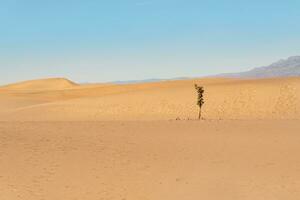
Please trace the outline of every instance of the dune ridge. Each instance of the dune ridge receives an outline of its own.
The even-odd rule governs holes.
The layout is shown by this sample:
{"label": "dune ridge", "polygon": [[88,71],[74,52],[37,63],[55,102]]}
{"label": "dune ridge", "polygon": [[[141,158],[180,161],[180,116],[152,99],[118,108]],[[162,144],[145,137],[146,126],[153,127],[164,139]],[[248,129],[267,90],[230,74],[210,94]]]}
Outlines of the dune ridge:
{"label": "dune ridge", "polygon": [[1,89],[12,90],[60,90],[70,88],[76,86],[77,86],[77,84],[65,78],[49,78],[47,79],[41,79],[25,81],[17,83],[6,85],[2,87],[1,88]]}
{"label": "dune ridge", "polygon": [[[182,119],[196,119],[198,110],[196,103],[196,94],[194,88],[195,83],[205,86],[205,103],[203,109],[203,116],[207,119],[300,119],[300,78],[295,77],[293,78],[247,79],[209,78],[201,79],[169,81],[150,83],[122,85],[118,85],[110,84],[106,85],[96,84],[87,86],[85,85],[77,85],[65,79],[50,79],[25,82],[0,89],[0,102],[4,108],[5,104],[15,102],[15,105],[5,112],[0,113],[0,120],[51,121],[65,121],[130,120],[167,120],[179,118]],[[27,104],[21,104],[22,100],[26,100]]]}

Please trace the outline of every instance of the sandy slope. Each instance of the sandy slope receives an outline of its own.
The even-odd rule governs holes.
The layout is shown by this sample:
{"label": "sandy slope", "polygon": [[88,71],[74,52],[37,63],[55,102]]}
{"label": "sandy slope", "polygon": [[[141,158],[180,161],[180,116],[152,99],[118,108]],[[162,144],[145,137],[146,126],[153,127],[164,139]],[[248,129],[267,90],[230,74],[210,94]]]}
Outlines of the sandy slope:
{"label": "sandy slope", "polygon": [[48,79],[43,79],[35,80],[25,81],[18,83],[6,85],[1,87],[1,89],[10,90],[61,90],[70,88],[76,86],[77,84],[69,80],[62,78],[50,78]]}
{"label": "sandy slope", "polygon": [[178,117],[182,119],[193,118],[197,117],[198,108],[195,103],[196,97],[193,83],[197,83],[205,87],[205,104],[203,110],[204,117],[208,119],[300,119],[300,78],[288,78],[249,80],[210,78],[208,79],[173,81],[155,83],[124,85],[107,85],[103,84],[85,85],[77,85],[65,79],[51,79],[25,82],[8,86],[0,89],[0,108],[4,108],[0,112],[0,120],[14,120],[47,121],[51,120],[72,121],[77,120],[81,121],[102,120],[151,120],[174,119]]}
{"label": "sandy slope", "polygon": [[103,122],[0,122],[0,200],[51,200],[55,199],[72,200],[101,200],[193,200],[197,199],[214,200],[260,200],[271,199],[298,200],[300,196],[300,146],[299,121],[241,121],[237,120],[229,121],[193,121]]}
{"label": "sandy slope", "polygon": [[[260,200],[271,199],[298,200],[300,196],[300,98],[300,78],[250,80],[224,79],[219,78],[125,85],[102,84],[84,85],[77,85],[65,79],[52,79],[31,81],[0,87],[0,200],[51,200],[56,199],[71,200],[80,199],[95,200],[192,200],[196,199],[217,200]],[[184,119],[197,117],[196,96],[193,83],[202,84],[205,88],[205,103],[203,112],[206,120],[190,120],[174,121],[177,117]]]}

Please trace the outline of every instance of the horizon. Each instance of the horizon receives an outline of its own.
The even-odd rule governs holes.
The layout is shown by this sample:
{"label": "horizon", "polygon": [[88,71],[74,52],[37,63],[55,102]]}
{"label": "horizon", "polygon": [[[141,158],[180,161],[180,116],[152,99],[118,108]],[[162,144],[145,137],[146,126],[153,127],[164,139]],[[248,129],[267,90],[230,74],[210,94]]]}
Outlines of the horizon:
{"label": "horizon", "polygon": [[283,2],[263,1],[240,2],[233,0],[221,0],[217,2],[197,1],[160,1],[154,0],[134,1],[130,0],[109,2],[84,1],[73,1],[67,0],[61,1],[41,2],[30,0],[25,3],[19,0],[11,1],[0,1],[0,21],[2,25],[0,33],[0,70],[1,76],[0,85],[23,81],[43,78],[62,77],[81,83],[90,82],[109,82],[152,79],[170,79],[178,77],[201,77],[223,73],[240,72],[249,70],[256,67],[265,66],[284,58],[300,54],[300,29],[297,25],[300,19],[298,12],[300,8],[300,2],[293,0]]}
{"label": "horizon", "polygon": [[251,68],[249,70],[245,71],[234,72],[214,74],[203,76],[189,76],[183,77],[185,76],[177,77],[168,77],[162,78],[164,77],[156,78],[156,77],[144,79],[133,79],[121,80],[117,80],[102,82],[79,82],[75,81],[68,77],[59,76],[53,77],[38,77],[34,79],[30,79],[18,80],[18,81],[1,84],[0,85],[1,86],[5,86],[17,83],[21,83],[23,82],[39,80],[56,79],[64,79],[72,82],[78,84],[100,84],[113,83],[122,85],[123,84],[132,84],[145,83],[149,83],[165,81],[186,80],[198,79],[207,78],[223,77],[224,78],[238,78],[245,79],[243,78],[249,79],[274,78],[299,77],[297,76],[299,75],[285,76],[286,75],[281,76],[259,77],[246,77],[226,76],[227,75],[236,75],[258,69],[263,69],[261,68],[269,67],[274,64],[294,58],[299,58],[300,56],[291,56],[287,58],[283,58],[276,61],[267,66],[263,66]]}

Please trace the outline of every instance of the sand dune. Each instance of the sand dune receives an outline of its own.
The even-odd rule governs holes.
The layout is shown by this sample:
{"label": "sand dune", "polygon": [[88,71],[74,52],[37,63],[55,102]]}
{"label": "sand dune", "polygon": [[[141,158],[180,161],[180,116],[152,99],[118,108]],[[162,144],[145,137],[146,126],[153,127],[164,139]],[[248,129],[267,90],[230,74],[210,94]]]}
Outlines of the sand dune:
{"label": "sand dune", "polygon": [[[168,81],[155,83],[120,85],[107,84],[77,85],[64,79],[52,79],[24,82],[0,88],[0,200],[45,200],[62,199],[67,200],[84,199],[139,200],[192,200],[196,199],[217,200],[252,200],[275,199],[296,200],[300,199],[300,161],[299,157],[300,145],[300,78],[288,78],[249,80],[210,78],[196,80]],[[185,119],[196,119],[198,110],[196,103],[195,83],[205,86],[205,101],[203,112],[206,121],[187,120],[175,121],[176,118]]]}
{"label": "sand dune", "polygon": [[[169,81],[154,83],[123,85],[96,85],[85,86],[75,85],[68,81],[61,79],[51,79],[34,81],[22,83],[5,87],[5,89],[0,89],[0,100],[5,108],[7,101],[11,105],[15,102],[15,108],[10,105],[10,112],[0,114],[2,120],[54,121],[70,121],[77,120],[81,121],[106,120],[166,120],[179,118],[182,119],[195,119],[197,116],[198,109],[195,103],[196,97],[194,86],[195,83],[205,86],[205,104],[203,108],[203,114],[205,119],[300,119],[300,78],[282,78],[250,80],[208,78],[206,79],[175,81]],[[27,104],[22,104],[22,100],[26,99]]]}
{"label": "sand dune", "polygon": [[12,90],[61,90],[71,88],[77,85],[77,84],[67,79],[63,78],[50,78],[48,79],[43,79],[26,81],[18,83],[6,85],[6,86],[1,87],[1,89]]}

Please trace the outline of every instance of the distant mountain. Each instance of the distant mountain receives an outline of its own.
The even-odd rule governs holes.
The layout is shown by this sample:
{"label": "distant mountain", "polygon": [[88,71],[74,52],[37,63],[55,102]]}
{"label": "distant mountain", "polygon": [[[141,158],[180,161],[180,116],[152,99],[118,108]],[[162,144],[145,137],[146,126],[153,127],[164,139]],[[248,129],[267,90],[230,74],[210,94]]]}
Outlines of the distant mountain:
{"label": "distant mountain", "polygon": [[[300,56],[293,56],[286,59],[282,59],[270,65],[261,67],[258,67],[248,71],[237,73],[231,73],[221,74],[213,76],[209,76],[209,77],[213,77],[246,78],[264,78],[279,77],[283,77],[300,76]],[[177,77],[179,78],[167,79],[153,79],[137,80],[121,81],[117,81],[111,83],[118,84],[126,84],[143,83],[156,82],[174,80],[179,80],[192,79],[192,77]]]}
{"label": "distant mountain", "polygon": [[166,81],[177,80],[181,80],[190,79],[186,77],[176,77],[178,78],[164,79],[152,79],[136,80],[120,81],[115,81],[111,83],[118,84],[128,84],[143,83],[148,83],[157,82]]}
{"label": "distant mountain", "polygon": [[156,82],[163,81],[166,79],[146,79],[142,80],[135,80],[119,81],[115,81],[111,83],[118,84],[128,84],[141,83],[145,83]]}
{"label": "distant mountain", "polygon": [[249,71],[239,73],[223,74],[217,76],[226,77],[249,78],[259,78],[280,77],[300,76],[300,56],[292,56],[294,57],[290,57],[287,59],[283,59],[276,62],[268,66],[261,67],[255,68]]}

